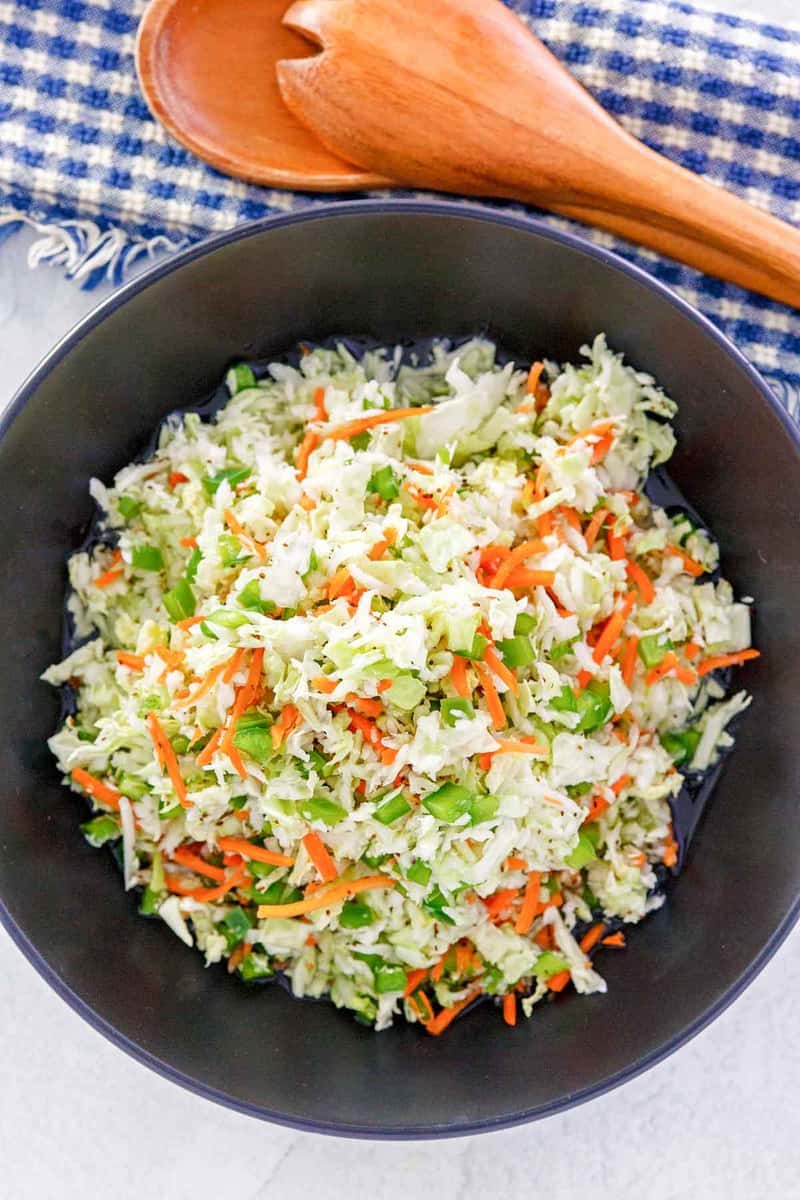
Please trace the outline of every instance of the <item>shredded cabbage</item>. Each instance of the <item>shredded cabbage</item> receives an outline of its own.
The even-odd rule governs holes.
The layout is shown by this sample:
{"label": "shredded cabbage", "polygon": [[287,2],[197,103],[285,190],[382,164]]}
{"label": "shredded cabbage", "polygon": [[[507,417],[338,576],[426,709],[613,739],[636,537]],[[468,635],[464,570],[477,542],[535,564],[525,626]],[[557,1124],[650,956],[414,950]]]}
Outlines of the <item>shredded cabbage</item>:
{"label": "shredded cabbage", "polygon": [[[284,970],[297,995],[322,996],[382,1029],[399,1013],[437,1032],[450,1007],[481,992],[530,1009],[569,980],[582,994],[606,989],[580,942],[590,928],[594,943],[659,906],[665,870],[678,858],[669,803],[684,781],[676,766],[705,771],[730,744],[729,722],[748,705],[745,692],[726,700],[721,667],[750,647],[750,609],[715,572],[719,551],[707,532],[652,505],[642,491],[649,471],[672,454],[674,405],[650,377],[627,366],[600,335],[579,364],[528,372],[498,363],[495,345],[481,338],[455,348],[436,342],[424,363],[409,362],[398,350],[372,350],[359,360],[344,346],[306,351],[295,366],[275,362],[257,376],[244,364],[228,373],[229,401],[209,420],[191,412],[164,422],[154,455],[120,470],[110,488],[93,479],[90,489],[102,513],[97,542],[69,560],[69,609],[80,646],[44,675],[54,686],[73,685],[78,707],[49,742],[67,782],[88,796],[96,813],[118,811],[126,886],[140,887],[142,912],[161,918],[181,940],[253,981]],[[114,836],[114,823],[86,831],[96,846]]]}

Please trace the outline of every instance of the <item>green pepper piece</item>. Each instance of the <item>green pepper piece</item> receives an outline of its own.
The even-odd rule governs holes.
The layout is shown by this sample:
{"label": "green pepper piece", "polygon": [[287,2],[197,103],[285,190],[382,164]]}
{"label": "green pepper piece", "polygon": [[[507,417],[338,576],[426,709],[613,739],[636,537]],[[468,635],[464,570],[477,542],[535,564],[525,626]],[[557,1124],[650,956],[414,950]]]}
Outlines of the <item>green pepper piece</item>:
{"label": "green pepper piece", "polygon": [[348,900],[344,904],[338,918],[339,924],[342,928],[352,929],[365,927],[371,925],[375,919],[375,914],[368,904],[355,900]]}
{"label": "green pepper piece", "polygon": [[173,588],[164,593],[162,600],[169,616],[175,622],[187,619],[193,616],[195,612],[196,604],[194,593],[187,579],[181,579]]}
{"label": "green pepper piece", "polygon": [[243,908],[237,906],[226,913],[222,920],[221,924],[225,927],[226,935],[229,939],[229,948],[232,949],[242,941],[254,924],[254,918]]}
{"label": "green pepper piece", "polygon": [[270,977],[274,974],[266,956],[262,954],[256,954],[251,952],[242,959],[237,968],[238,974],[243,981],[250,982]]}
{"label": "green pepper piece", "polygon": [[132,547],[131,554],[132,566],[138,569],[158,572],[164,568],[164,562],[162,552],[158,547],[146,544],[142,544]]}
{"label": "green pepper piece", "polygon": [[436,886],[432,891],[422,902],[422,907],[438,920],[445,923],[452,925],[456,923],[454,919],[444,911],[445,906],[448,902],[438,886]]}
{"label": "green pepper piece", "polygon": [[579,835],[579,840],[577,844],[570,854],[564,860],[567,865],[573,869],[578,870],[584,867],[590,862],[594,861],[597,857],[596,849],[591,838],[587,836],[585,832],[581,831]]}
{"label": "green pepper piece", "polygon": [[226,375],[226,384],[231,395],[235,395],[240,391],[256,386],[256,377],[251,367],[244,363],[240,363],[230,368]]}
{"label": "green pepper piece", "polygon": [[693,758],[701,737],[700,731],[692,727],[682,731],[670,732],[661,736],[661,743],[664,748],[671,756],[677,766],[688,761]]}
{"label": "green pepper piece", "polygon": [[374,974],[376,991],[379,995],[395,992],[402,992],[405,988],[407,981],[407,975],[403,967],[388,964],[375,968]]}
{"label": "green pepper piece", "polygon": [[548,652],[549,662],[554,663],[559,661],[570,653],[573,645],[578,640],[577,637],[562,641],[551,646]]}
{"label": "green pepper piece", "polygon": [[576,696],[577,708],[581,718],[577,728],[577,732],[591,732],[605,725],[612,715],[614,710],[610,697],[609,683],[592,680],[587,687]]}
{"label": "green pepper piece", "polygon": [[549,707],[558,712],[578,712],[578,703],[572,688],[568,685],[564,685],[560,695],[549,701]]}
{"label": "green pepper piece", "polygon": [[475,710],[472,701],[462,698],[446,698],[442,700],[440,709],[443,721],[447,726],[454,727],[461,720],[470,719],[474,716]]}
{"label": "green pepper piece", "polygon": [[148,793],[149,789],[146,783],[138,777],[122,772],[117,781],[117,789],[130,800],[137,801],[141,799],[144,795]]}
{"label": "green pepper piece", "polygon": [[222,483],[227,481],[232,489],[250,476],[250,468],[244,467],[222,469],[212,476],[205,476],[202,481],[203,487],[207,495],[211,497],[215,494]]}
{"label": "green pepper piece", "polygon": [[563,956],[550,950],[544,950],[537,958],[531,971],[538,979],[545,981],[569,968],[569,964]]}
{"label": "green pepper piece", "polygon": [[92,847],[98,848],[110,841],[116,841],[121,835],[119,823],[114,817],[107,815],[100,815],[79,826],[86,840]]}
{"label": "green pepper piece", "polygon": [[142,502],[126,495],[122,495],[117,498],[117,506],[120,513],[126,520],[131,520],[138,516],[142,510],[143,506]]}
{"label": "green pepper piece", "polygon": [[203,557],[202,553],[198,547],[194,547],[186,565],[185,578],[189,583],[194,582],[199,564]]}
{"label": "green pepper piece", "polygon": [[376,820],[385,825],[389,825],[411,811],[411,805],[404,797],[400,791],[378,806],[373,816]]}
{"label": "green pepper piece", "polygon": [[406,878],[411,882],[426,886],[430,880],[432,872],[431,866],[421,861],[416,861],[409,869],[406,873]]}
{"label": "green pepper piece", "polygon": [[422,798],[422,805],[439,820],[449,823],[453,823],[465,814],[470,811],[475,798],[473,793],[460,785],[449,782]]}
{"label": "green pepper piece", "polygon": [[475,797],[472,803],[470,812],[472,825],[477,825],[492,819],[496,814],[499,807],[499,799],[495,796],[487,794],[488,795],[479,795]]}
{"label": "green pepper piece", "polygon": [[524,667],[534,661],[535,653],[528,637],[520,635],[509,639],[504,639],[497,643],[505,665],[512,669]]}
{"label": "green pepper piece", "polygon": [[483,660],[488,644],[488,639],[478,632],[474,636],[472,644],[468,649],[460,649],[454,652],[461,657],[473,660]]}
{"label": "green pepper piece", "polygon": [[367,492],[379,494],[384,501],[390,501],[398,497],[400,493],[399,480],[391,466],[387,465],[373,473],[367,486]]}
{"label": "green pepper piece", "polygon": [[301,802],[299,806],[301,813],[308,821],[318,820],[328,825],[334,825],[344,819],[348,814],[344,808],[327,798],[319,797]]}
{"label": "green pepper piece", "polygon": [[525,613],[518,613],[516,617],[514,628],[514,634],[517,635],[527,636],[533,633],[537,626],[537,617],[533,615]]}
{"label": "green pepper piece", "polygon": [[655,634],[642,637],[638,644],[638,653],[645,666],[649,669],[656,667],[662,662],[667,652],[674,648],[672,640],[662,634]]}

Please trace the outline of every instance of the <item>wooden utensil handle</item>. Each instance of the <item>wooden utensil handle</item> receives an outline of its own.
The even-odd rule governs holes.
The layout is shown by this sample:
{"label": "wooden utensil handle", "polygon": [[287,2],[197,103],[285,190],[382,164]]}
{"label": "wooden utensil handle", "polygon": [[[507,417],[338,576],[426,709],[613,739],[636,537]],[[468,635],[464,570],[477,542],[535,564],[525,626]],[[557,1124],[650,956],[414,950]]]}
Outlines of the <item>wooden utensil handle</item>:
{"label": "wooden utensil handle", "polygon": [[800,309],[800,229],[786,223],[638,144],[642,160],[637,176],[609,190],[608,198],[597,196],[587,203],[553,203],[552,208],[562,214],[611,231],[705,272]]}

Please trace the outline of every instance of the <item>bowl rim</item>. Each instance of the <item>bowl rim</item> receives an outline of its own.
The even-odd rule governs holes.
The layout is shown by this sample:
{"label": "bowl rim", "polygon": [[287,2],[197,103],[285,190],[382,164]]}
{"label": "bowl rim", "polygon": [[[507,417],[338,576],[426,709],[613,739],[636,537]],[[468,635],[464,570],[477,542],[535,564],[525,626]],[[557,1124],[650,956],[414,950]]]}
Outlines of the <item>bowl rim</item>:
{"label": "bowl rim", "polygon": [[[99,302],[56,343],[18,388],[0,418],[0,441],[45,378],[93,329],[132,298],[170,273],[227,245],[280,228],[309,221],[396,213],[428,215],[497,224],[545,238],[595,259],[633,279],[656,294],[694,324],[733,361],[783,427],[800,456],[800,428],[777,399],[759,372],[725,334],[696,308],[639,266],[575,233],[551,227],[539,218],[471,201],[440,199],[386,198],[315,203],[294,212],[261,218],[211,236],[169,255]],[[794,901],[756,957],[742,971],[736,980],[684,1029],[622,1069],[559,1100],[498,1118],[431,1126],[376,1129],[366,1125],[300,1119],[236,1097],[192,1077],[124,1035],[65,982],[16,923],[0,895],[0,923],[34,969],[66,1003],[94,1029],[135,1060],[192,1093],[245,1115],[304,1132],[376,1140],[420,1140],[471,1135],[519,1126],[573,1108],[607,1092],[649,1070],[691,1040],[727,1009],[762,971],[800,918],[800,889]]]}

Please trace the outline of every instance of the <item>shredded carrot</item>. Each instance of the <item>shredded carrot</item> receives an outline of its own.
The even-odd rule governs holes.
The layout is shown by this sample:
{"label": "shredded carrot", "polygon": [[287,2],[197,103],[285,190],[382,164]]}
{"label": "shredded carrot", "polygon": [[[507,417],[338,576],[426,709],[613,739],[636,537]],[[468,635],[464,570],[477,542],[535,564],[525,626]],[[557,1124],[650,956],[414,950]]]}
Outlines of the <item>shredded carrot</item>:
{"label": "shredded carrot", "polygon": [[171,490],[183,483],[189,482],[189,477],[179,471],[174,471],[169,474],[168,481],[168,485]]}
{"label": "shredded carrot", "polygon": [[201,680],[197,688],[182,701],[178,703],[173,703],[172,707],[176,710],[180,710],[195,706],[199,700],[212,689],[218,679],[231,663],[225,662],[217,665],[209,670],[205,677]]}
{"label": "shredded carrot", "polygon": [[670,833],[664,844],[664,850],[662,856],[662,861],[666,867],[676,866],[678,855],[679,846],[670,827]]}
{"label": "shredded carrot", "polygon": [[140,671],[144,670],[146,664],[145,657],[124,651],[116,651],[117,662],[121,665],[135,671]]}
{"label": "shredded carrot", "polygon": [[623,773],[611,786],[611,791],[617,796],[632,783],[632,776]]}
{"label": "shredded carrot", "polygon": [[605,930],[605,926],[602,922],[598,922],[587,931],[579,941],[579,947],[584,953],[588,953],[601,939]]}
{"label": "shredded carrot", "polygon": [[433,1020],[428,1022],[426,1026],[427,1031],[434,1036],[439,1036],[455,1019],[481,992],[481,988],[476,985],[462,1000],[451,1006],[442,1010]]}
{"label": "shredded carrot", "polygon": [[466,675],[466,670],[467,664],[464,658],[454,653],[449,679],[458,696],[465,698],[470,698],[472,693],[469,687]]}
{"label": "shredded carrot", "polygon": [[267,558],[267,550],[265,545],[249,535],[244,529],[232,510],[226,509],[223,514],[226,525],[243,546],[262,560]]}
{"label": "shredded carrot", "polygon": [[613,528],[614,516],[610,513],[609,526],[606,533],[606,537],[609,557],[614,561],[623,561],[626,557],[625,541],[623,536],[615,534]]}
{"label": "shredded carrot", "polygon": [[379,681],[377,685],[377,692],[382,693],[388,690],[392,687],[394,682],[392,678],[386,678]]}
{"label": "shredded carrot", "polygon": [[349,693],[346,698],[346,702],[354,709],[358,712],[372,718],[376,718],[384,713],[383,703],[376,698],[372,698],[360,697],[354,693]]}
{"label": "shredded carrot", "polygon": [[272,726],[270,731],[273,747],[277,750],[285,739],[296,725],[300,718],[299,710],[293,704],[289,704],[284,707],[279,716]]}
{"label": "shredded carrot", "polygon": [[423,968],[419,968],[408,972],[407,976],[406,985],[403,993],[404,997],[410,996],[426,978],[427,974],[427,969]]}
{"label": "shredded carrot", "polygon": [[71,772],[71,778],[77,783],[90,795],[100,803],[116,811],[119,810],[120,793],[91,774],[83,768],[74,768]]}
{"label": "shredded carrot", "polygon": [[602,527],[608,515],[608,510],[605,508],[600,508],[592,517],[585,531],[584,536],[588,550],[591,550]]}
{"label": "shredded carrot", "polygon": [[506,1024],[512,1027],[516,1025],[517,1015],[517,1010],[516,995],[513,993],[507,993],[503,999],[503,1017]]}
{"label": "shredded carrot", "polygon": [[645,605],[651,604],[655,598],[655,590],[652,582],[640,565],[634,562],[628,562],[626,568],[626,572],[629,578],[637,588]]}
{"label": "shredded carrot", "polygon": [[187,630],[198,624],[202,623],[205,619],[205,617],[201,615],[199,616],[193,616],[182,620],[176,623],[176,628],[183,630]]}
{"label": "shredded carrot", "polygon": [[527,864],[524,859],[511,855],[505,861],[504,868],[508,870],[526,870]]}
{"label": "shredded carrot", "polygon": [[614,948],[624,948],[626,944],[625,937],[623,933],[619,931],[603,938],[601,944],[604,946],[608,946]]}
{"label": "shredded carrot", "polygon": [[532,365],[528,374],[525,390],[527,394],[536,396],[538,393],[538,389],[541,377],[545,364],[541,361],[535,361]]}
{"label": "shredded carrot", "polygon": [[545,484],[547,469],[547,465],[542,461],[538,467],[535,475],[534,498],[537,502],[543,500],[546,494],[546,484]]}
{"label": "shredded carrot", "polygon": [[231,952],[228,957],[227,966],[227,970],[229,974],[233,974],[251,951],[251,947],[248,943],[240,942]]}
{"label": "shredded carrot", "polygon": [[469,968],[473,961],[473,951],[469,942],[459,941],[456,946],[455,957],[456,955],[456,972],[459,977],[463,975]]}
{"label": "shredded carrot", "polygon": [[368,553],[368,558],[374,562],[383,558],[390,547],[394,545],[397,539],[397,530],[392,527],[390,527],[384,531],[385,535],[383,539],[375,543]]}
{"label": "shredded carrot", "polygon": [[329,578],[327,586],[327,592],[329,599],[333,600],[348,593],[353,589],[355,585],[349,570],[346,566],[341,567]]}
{"label": "shredded carrot", "polygon": [[598,819],[602,814],[610,805],[609,801],[604,797],[598,794],[594,794],[591,799],[589,808],[582,824],[587,824]]}
{"label": "shredded carrot", "polygon": [[317,447],[320,440],[320,435],[314,431],[310,430],[306,432],[297,452],[296,468],[297,478],[300,480],[304,479],[307,473],[310,456]]}
{"label": "shredded carrot", "polygon": [[198,544],[196,538],[192,537],[184,537],[179,539],[179,544],[183,547],[192,549],[197,548]]}
{"label": "shredded carrot", "polygon": [[224,733],[224,726],[219,726],[205,747],[201,750],[196,759],[197,766],[204,766],[209,763],[218,749]]}
{"label": "shredded carrot", "polygon": [[496,921],[505,915],[518,895],[518,888],[508,888],[499,890],[489,897],[482,900],[491,920]]}
{"label": "shredded carrot", "polygon": [[314,677],[311,681],[312,685],[316,690],[326,694],[330,694],[335,691],[339,681],[328,676],[324,675]]}
{"label": "shredded carrot", "polygon": [[617,639],[633,607],[636,597],[636,593],[632,591],[627,594],[620,607],[612,614],[607,623],[593,650],[593,659],[599,666]]}
{"label": "shredded carrot", "polygon": [[613,446],[615,436],[613,432],[609,432],[602,436],[593,446],[590,462],[592,466],[597,465],[601,463]]}
{"label": "shredded carrot", "polygon": [[488,752],[489,757],[506,754],[527,754],[539,757],[547,756],[548,752],[547,747],[539,743],[532,737],[523,736],[515,739],[508,738],[500,740],[498,748]]}
{"label": "shredded carrot", "polygon": [[99,575],[93,580],[94,586],[101,588],[106,588],[124,576],[124,568],[115,566],[122,561],[122,557],[121,552],[115,551],[111,558],[112,567]]}
{"label": "shredded carrot", "polygon": [[583,690],[594,677],[591,672],[586,669],[582,669],[578,674],[576,678],[576,682],[579,690]]}
{"label": "shredded carrot", "polygon": [[185,808],[191,807],[191,802],[188,798],[186,787],[181,775],[176,755],[155,713],[151,711],[147,717],[148,730],[157,755],[166,769],[180,805]]}
{"label": "shredded carrot", "polygon": [[314,401],[315,409],[313,419],[323,423],[328,420],[328,415],[325,403],[325,388],[320,386],[315,389],[314,396]]}
{"label": "shredded carrot", "polygon": [[247,859],[264,863],[278,867],[291,867],[294,863],[294,858],[268,849],[266,847],[254,845],[245,838],[231,837],[218,837],[217,842],[220,849],[225,852],[239,855]]}
{"label": "shredded carrot", "polygon": [[241,668],[247,652],[245,648],[238,648],[231,657],[226,665],[222,675],[222,683],[229,683]]}
{"label": "shredded carrot", "polygon": [[554,992],[561,992],[571,980],[571,975],[569,970],[565,970],[555,975],[551,976],[547,981],[547,985],[548,989]]}
{"label": "shredded carrot", "polygon": [[539,904],[541,877],[541,873],[537,871],[531,871],[528,876],[523,899],[522,907],[515,923],[515,931],[519,934],[525,934],[529,931]]}
{"label": "shredded carrot", "polygon": [[173,893],[193,898],[199,902],[210,902],[218,900],[225,896],[230,890],[243,884],[248,877],[245,866],[242,862],[227,875],[224,881],[214,888],[195,888],[187,885],[172,875],[166,875],[166,882],[167,890]]}
{"label": "shredded carrot", "polygon": [[637,635],[632,635],[627,641],[622,661],[622,666],[621,671],[623,680],[629,688],[633,681],[635,671],[639,638]]}
{"label": "shredded carrot", "polygon": [[541,537],[547,537],[553,533],[553,515],[550,511],[540,514],[536,521],[537,529]]}
{"label": "shredded carrot", "polygon": [[317,505],[317,501],[312,497],[304,493],[299,502],[300,506],[304,511],[313,511]]}
{"label": "shredded carrot", "polygon": [[349,440],[359,434],[375,427],[414,417],[421,416],[433,411],[433,406],[421,406],[382,411],[376,411],[346,423],[322,434],[322,440]]}
{"label": "shredded carrot", "polygon": [[665,553],[680,558],[683,564],[684,570],[693,577],[698,577],[702,575],[706,572],[706,568],[700,563],[695,560],[679,547],[670,545],[665,548]]}
{"label": "shredded carrot", "polygon": [[511,589],[518,588],[551,587],[555,581],[555,571],[535,570],[517,567],[508,574],[504,582],[504,586]]}
{"label": "shredded carrot", "polygon": [[676,656],[673,651],[668,651],[665,655],[661,663],[652,669],[647,675],[645,681],[648,687],[653,685],[680,665]]}
{"label": "shredded carrot", "polygon": [[431,970],[431,977],[434,982],[439,982],[444,972],[446,961],[449,953],[448,949],[440,958]]}
{"label": "shredded carrot", "polygon": [[504,557],[503,561],[490,582],[491,588],[499,588],[503,586],[508,575],[519,565],[529,558],[547,551],[547,548],[541,540],[529,540],[519,544]]}
{"label": "shredded carrot", "polygon": [[335,883],[328,887],[322,886],[314,890],[313,894],[304,896],[302,900],[280,905],[260,905],[257,914],[260,919],[272,917],[283,917],[287,918],[303,915],[331,905],[367,890],[382,888],[387,889],[394,887],[396,881],[386,875],[361,877],[357,879]]}
{"label": "shredded carrot", "polygon": [[311,830],[302,837],[302,842],[312,862],[325,882],[332,882],[338,878],[338,872],[332,857],[319,836],[315,831]]}
{"label": "shredded carrot", "polygon": [[226,879],[226,871],[207,862],[198,854],[185,847],[179,846],[173,851],[172,856],[173,861],[206,877],[221,882]]}
{"label": "shredded carrot", "polygon": [[693,661],[701,652],[701,647],[693,641],[689,641],[684,648],[684,655],[688,661]]}
{"label": "shredded carrot", "polygon": [[527,509],[533,501],[535,484],[533,478],[528,478],[524,484],[520,496],[520,503],[523,509]]}
{"label": "shredded carrot", "polygon": [[760,651],[753,649],[747,649],[739,652],[720,655],[709,658],[697,666],[697,676],[703,676],[716,669],[740,664],[760,657]]}
{"label": "shredded carrot", "polygon": [[415,461],[408,461],[406,465],[413,470],[426,476],[434,476],[435,473],[433,468],[429,464]]}
{"label": "shredded carrot", "polygon": [[487,665],[498,678],[502,679],[514,696],[518,696],[519,692],[519,684],[515,675],[503,662],[493,647],[488,646],[484,654],[484,660]]}
{"label": "shredded carrot", "polygon": [[543,926],[533,937],[534,942],[542,949],[550,949],[554,948],[555,942],[552,926],[548,924]]}
{"label": "shredded carrot", "polygon": [[479,680],[492,721],[493,727],[498,730],[506,726],[506,716],[499,696],[494,685],[490,671],[484,663],[475,660],[473,665],[478,675]]}

